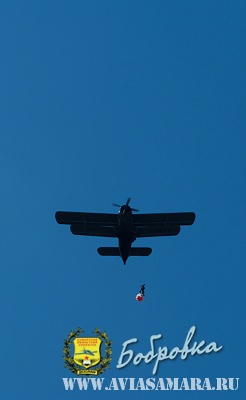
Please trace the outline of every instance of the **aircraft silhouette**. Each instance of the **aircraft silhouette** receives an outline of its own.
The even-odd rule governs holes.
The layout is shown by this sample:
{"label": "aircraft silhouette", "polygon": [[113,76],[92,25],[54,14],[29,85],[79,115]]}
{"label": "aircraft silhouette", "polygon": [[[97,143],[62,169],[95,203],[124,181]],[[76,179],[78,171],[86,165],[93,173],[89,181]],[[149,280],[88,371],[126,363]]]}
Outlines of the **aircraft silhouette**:
{"label": "aircraft silhouette", "polygon": [[78,353],[75,353],[76,355],[80,354],[84,354],[93,356],[96,354],[93,354],[98,352],[96,351],[93,352],[87,349],[83,348],[83,351]]}
{"label": "aircraft silhouette", "polygon": [[180,225],[192,225],[196,217],[194,212],[173,213],[134,214],[132,212],[137,210],[130,207],[129,204],[131,199],[129,198],[124,206],[114,205],[120,207],[119,214],[94,213],[76,212],[68,212],[58,211],[55,215],[56,221],[60,224],[66,224],[70,225],[71,232],[76,235],[96,236],[107,237],[113,237],[118,238],[118,247],[98,247],[98,253],[102,256],[120,256],[125,264],[129,256],[147,256],[151,254],[152,249],[147,247],[130,247],[136,238],[143,237],[170,236],[177,235],[180,231]]}

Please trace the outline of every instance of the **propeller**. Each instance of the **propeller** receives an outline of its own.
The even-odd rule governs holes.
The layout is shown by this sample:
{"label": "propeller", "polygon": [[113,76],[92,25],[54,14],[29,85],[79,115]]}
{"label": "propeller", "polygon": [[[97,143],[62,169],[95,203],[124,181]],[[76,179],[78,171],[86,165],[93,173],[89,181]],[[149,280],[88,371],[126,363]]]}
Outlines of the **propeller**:
{"label": "propeller", "polygon": [[[131,200],[131,198],[128,198],[125,205],[128,206]],[[132,212],[133,211],[137,212],[140,210],[132,208],[129,206]],[[114,203],[113,202],[113,206],[120,207],[121,207],[121,205]]]}

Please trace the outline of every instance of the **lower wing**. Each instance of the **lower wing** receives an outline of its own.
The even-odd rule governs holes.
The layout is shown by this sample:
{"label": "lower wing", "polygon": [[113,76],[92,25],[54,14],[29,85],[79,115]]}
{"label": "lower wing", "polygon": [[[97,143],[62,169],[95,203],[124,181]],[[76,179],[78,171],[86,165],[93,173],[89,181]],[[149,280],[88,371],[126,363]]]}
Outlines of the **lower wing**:
{"label": "lower wing", "polygon": [[92,236],[111,237],[116,237],[115,234],[114,228],[112,227],[106,227],[89,225],[87,226],[75,225],[71,225],[70,228],[71,232],[75,235]]}
{"label": "lower wing", "polygon": [[163,227],[152,226],[138,227],[136,230],[136,237],[146,237],[165,236],[171,236],[178,235],[180,231],[180,226],[176,225],[167,225]]}

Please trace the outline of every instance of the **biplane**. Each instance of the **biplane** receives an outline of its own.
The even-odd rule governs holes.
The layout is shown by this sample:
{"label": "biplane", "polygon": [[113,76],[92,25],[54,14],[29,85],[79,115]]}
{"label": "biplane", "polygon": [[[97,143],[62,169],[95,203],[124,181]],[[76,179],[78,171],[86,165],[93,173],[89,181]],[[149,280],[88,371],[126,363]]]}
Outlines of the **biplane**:
{"label": "biplane", "polygon": [[149,256],[153,250],[148,247],[132,247],[132,243],[137,239],[135,238],[166,236],[173,236],[179,234],[181,225],[192,225],[195,219],[195,212],[167,213],[133,214],[137,210],[129,206],[130,198],[129,198],[124,206],[114,205],[120,207],[118,214],[78,212],[71,212],[57,211],[55,215],[56,221],[60,224],[69,224],[71,232],[75,235],[96,236],[118,238],[118,247],[99,247],[97,250],[101,256],[120,256],[125,264],[129,256]]}

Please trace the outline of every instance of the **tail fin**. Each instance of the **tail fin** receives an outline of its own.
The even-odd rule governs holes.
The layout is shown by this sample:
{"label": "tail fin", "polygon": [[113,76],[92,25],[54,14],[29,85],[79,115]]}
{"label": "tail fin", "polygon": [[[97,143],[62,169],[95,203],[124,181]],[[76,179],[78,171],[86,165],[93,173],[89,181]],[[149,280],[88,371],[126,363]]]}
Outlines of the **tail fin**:
{"label": "tail fin", "polygon": [[[120,256],[119,248],[117,247],[99,247],[97,250],[100,255],[103,256]],[[143,248],[138,247],[134,247],[130,249],[129,257],[130,256],[148,256],[151,254],[152,250],[151,248],[141,247]]]}

